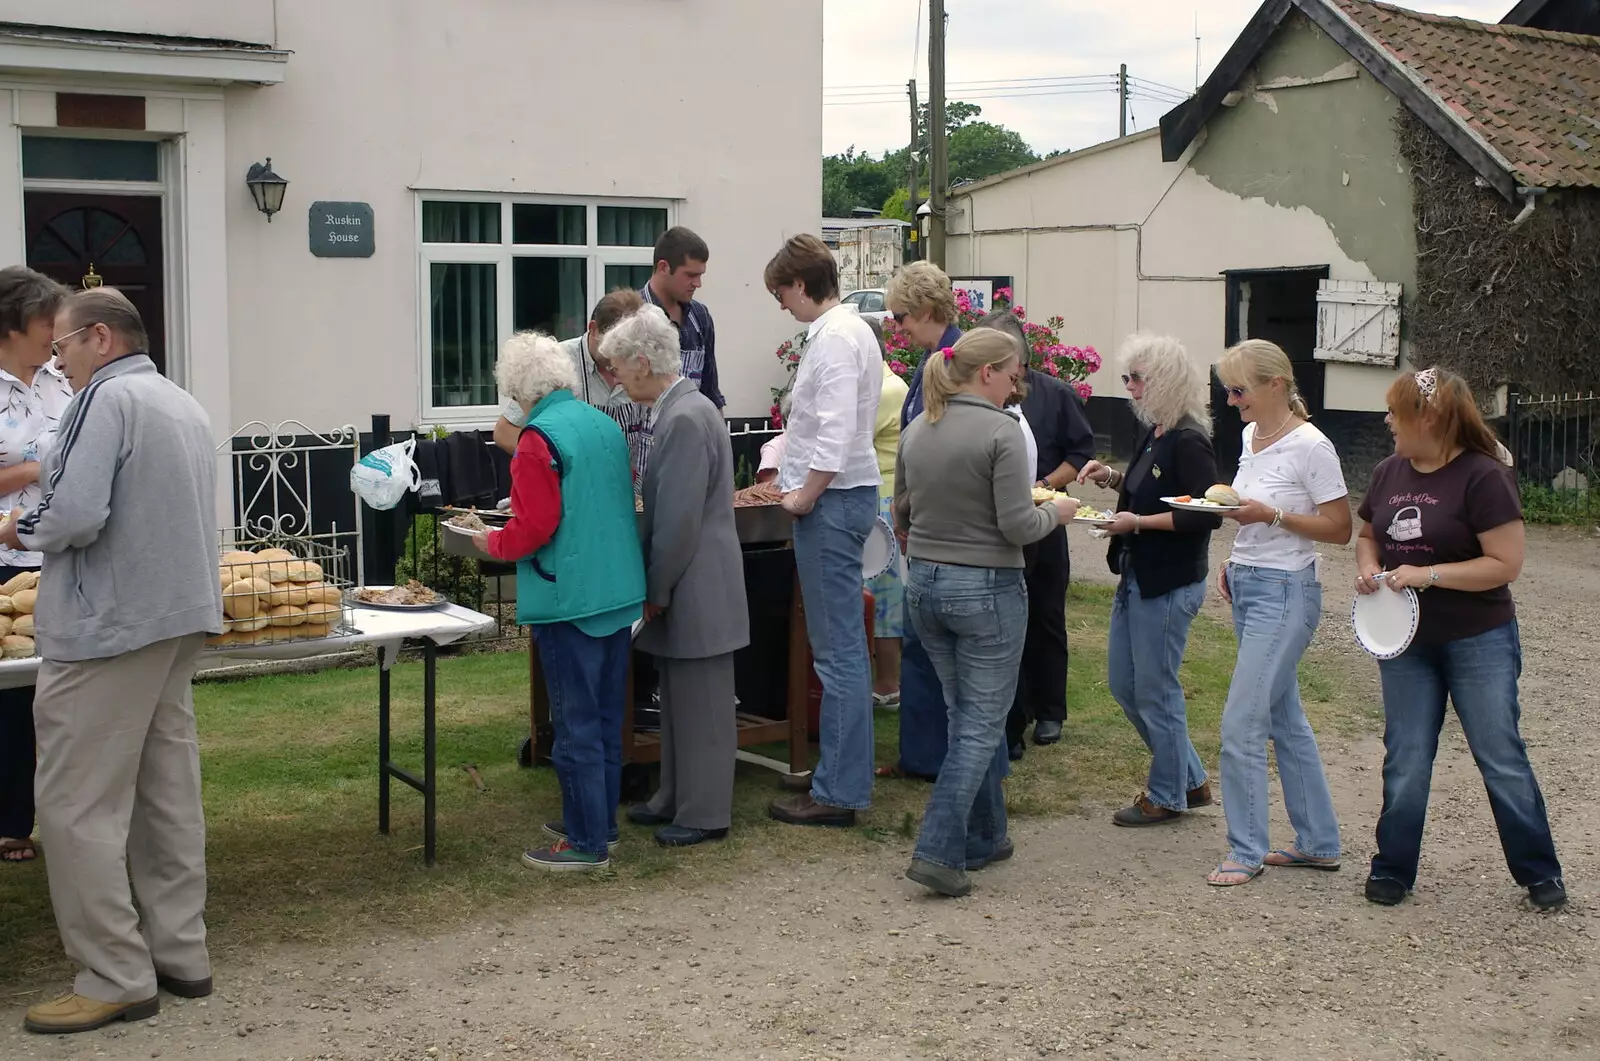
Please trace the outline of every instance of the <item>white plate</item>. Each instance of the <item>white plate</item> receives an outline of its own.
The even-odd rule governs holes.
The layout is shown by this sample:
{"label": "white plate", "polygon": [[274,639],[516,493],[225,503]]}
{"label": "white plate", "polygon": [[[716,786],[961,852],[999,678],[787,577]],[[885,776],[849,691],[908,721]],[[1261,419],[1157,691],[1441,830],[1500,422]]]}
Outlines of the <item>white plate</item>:
{"label": "white plate", "polygon": [[[356,587],[346,591],[345,602],[354,608],[364,608],[393,611],[405,611],[410,612],[434,610],[445,607],[450,602],[441,594],[436,601],[425,604],[393,604],[365,601],[358,598]],[[384,591],[394,587],[388,586],[370,585],[362,588],[368,590]]]}
{"label": "white plate", "polygon": [[880,515],[875,521],[865,541],[862,565],[862,581],[869,581],[881,575],[895,563],[898,548],[892,528]]}
{"label": "white plate", "polygon": [[1351,623],[1356,640],[1363,649],[1380,660],[1392,659],[1400,655],[1409,647],[1417,629],[1419,618],[1419,605],[1417,593],[1408,587],[1399,593],[1381,585],[1374,594],[1357,594],[1352,606]]}
{"label": "white plate", "polygon": [[1243,506],[1222,506],[1213,504],[1196,502],[1179,502],[1175,496],[1161,497],[1162,501],[1171,507],[1178,510],[1216,514],[1239,511]]}
{"label": "white plate", "polygon": [[[464,528],[442,521],[438,525],[445,530],[459,535],[465,537],[471,537],[479,532],[470,529]],[[496,529],[494,528],[486,527],[485,529]]]}
{"label": "white plate", "polygon": [[1114,522],[1114,518],[1104,518],[1094,517],[1074,516],[1071,522],[1096,527],[1108,527]]}

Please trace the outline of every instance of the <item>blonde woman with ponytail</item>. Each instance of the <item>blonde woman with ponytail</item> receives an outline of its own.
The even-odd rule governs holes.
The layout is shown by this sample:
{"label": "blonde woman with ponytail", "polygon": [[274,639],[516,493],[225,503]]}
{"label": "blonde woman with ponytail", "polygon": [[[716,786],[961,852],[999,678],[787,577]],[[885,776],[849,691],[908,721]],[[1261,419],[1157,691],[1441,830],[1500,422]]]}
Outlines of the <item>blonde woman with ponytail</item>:
{"label": "blonde woman with ponytail", "polygon": [[[1222,721],[1221,776],[1230,851],[1207,879],[1214,887],[1236,886],[1257,877],[1267,865],[1325,870],[1339,869],[1340,841],[1337,818],[1316,740],[1301,705],[1296,668],[1319,623],[1322,603],[1316,543],[1344,544],[1351,539],[1352,522],[1347,489],[1337,453],[1328,438],[1309,422],[1309,412],[1295,385],[1292,365],[1283,350],[1271,342],[1252,338],[1226,351],[1216,370],[1245,426],[1241,460],[1232,486],[1240,508],[1225,515],[1240,524],[1230,556],[1217,573],[1217,589],[1231,606],[1240,649]],[[1269,780],[1265,747],[1271,739],[1295,840],[1288,848],[1269,849]]]}
{"label": "blonde woman with ponytail", "polygon": [[925,411],[903,431],[895,474],[895,523],[908,542],[907,613],[943,687],[948,714],[948,747],[927,806],[908,877],[940,895],[961,896],[971,890],[968,872],[1012,856],[1001,783],[1009,768],[1004,732],[1016,685],[1029,613],[1022,548],[1045,537],[1075,514],[1077,502],[1066,498],[1035,506],[1031,498],[1034,474],[1018,424],[1003,408],[1025,371],[1018,344],[1005,332],[978,328],[948,347],[930,352],[922,365]]}

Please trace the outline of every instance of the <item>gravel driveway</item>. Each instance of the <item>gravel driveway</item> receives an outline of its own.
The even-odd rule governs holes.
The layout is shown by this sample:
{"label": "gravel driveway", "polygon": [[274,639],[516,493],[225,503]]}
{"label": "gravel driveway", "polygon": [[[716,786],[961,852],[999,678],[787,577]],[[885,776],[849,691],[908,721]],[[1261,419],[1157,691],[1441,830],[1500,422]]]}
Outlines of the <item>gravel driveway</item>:
{"label": "gravel driveway", "polygon": [[[1559,914],[1532,913],[1503,865],[1479,777],[1453,720],[1440,749],[1421,881],[1413,901],[1392,910],[1366,904],[1360,892],[1380,795],[1381,745],[1374,736],[1323,742],[1348,847],[1347,867],[1337,875],[1278,869],[1239,889],[1208,889],[1202,876],[1225,850],[1220,807],[1173,827],[1137,832],[1113,829],[1107,814],[1018,825],[1016,859],[981,874],[979,889],[963,901],[934,901],[900,876],[908,857],[903,842],[845,863],[772,865],[745,881],[690,890],[617,884],[613,902],[572,912],[552,907],[435,938],[403,938],[340,951],[284,950],[217,971],[220,995],[199,1003],[164,999],[160,1020],[66,1040],[24,1036],[19,1007],[0,1012],[0,1055],[7,1058],[406,1059],[450,1058],[857,1059],[1154,1058],[1460,1059],[1600,1057],[1600,916],[1592,896],[1600,870],[1600,821],[1592,811],[1600,677],[1589,614],[1600,592],[1596,533],[1533,528],[1528,568],[1517,588],[1525,641],[1524,725],[1575,899]],[[1313,651],[1356,689],[1376,691],[1376,667],[1348,641],[1351,550],[1327,549],[1325,624]],[[1097,547],[1075,537],[1080,577],[1098,577]],[[1290,840],[1280,803],[1275,806],[1275,841]]]}

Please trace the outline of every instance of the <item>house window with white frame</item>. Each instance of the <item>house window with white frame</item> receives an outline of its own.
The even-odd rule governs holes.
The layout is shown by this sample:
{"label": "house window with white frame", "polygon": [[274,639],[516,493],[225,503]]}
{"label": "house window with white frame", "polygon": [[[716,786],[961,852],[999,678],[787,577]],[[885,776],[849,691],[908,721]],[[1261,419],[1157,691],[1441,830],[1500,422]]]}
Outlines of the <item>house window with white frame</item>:
{"label": "house window with white frame", "polygon": [[641,289],[651,276],[654,242],[671,224],[671,204],[647,201],[485,197],[441,194],[420,199],[422,330],[424,341],[424,410],[429,419],[490,419],[499,403],[493,369],[501,339],[520,330],[539,330],[565,340],[583,333],[591,307],[604,293],[619,288]]}

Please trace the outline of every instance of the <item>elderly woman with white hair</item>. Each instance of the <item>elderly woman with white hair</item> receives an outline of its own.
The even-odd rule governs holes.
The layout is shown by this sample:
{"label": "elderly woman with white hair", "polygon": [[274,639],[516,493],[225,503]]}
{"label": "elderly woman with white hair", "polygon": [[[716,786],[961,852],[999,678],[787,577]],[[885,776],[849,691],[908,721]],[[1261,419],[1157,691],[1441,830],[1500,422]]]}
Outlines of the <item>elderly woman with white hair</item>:
{"label": "elderly woman with white hair", "polygon": [[661,846],[682,847],[725,838],[731,823],[737,730],[733,653],[750,642],[740,546],[734,520],[734,463],[727,429],[717,406],[683,375],[679,334],[659,306],[647,306],[617,324],[602,340],[600,351],[633,401],[653,407],[652,442],[642,485],[644,550],[647,590],[644,625],[635,644],[658,659],[661,717],[661,786],[648,802],[629,808],[628,819],[636,824],[659,826],[654,837]]}
{"label": "elderly woman with white hair", "polygon": [[517,620],[532,627],[549,692],[554,741],[551,755],[562,791],[562,820],[545,825],[555,842],[522,856],[530,868],[582,871],[607,866],[609,847],[617,841],[616,809],[620,799],[621,739],[632,625],[640,616],[646,585],[636,525],[629,448],[619,427],[606,413],[576,398],[573,362],[553,337],[528,331],[506,340],[495,373],[501,392],[518,402],[526,415],[512,462],[511,518],[504,528],[479,534],[479,546],[493,558],[517,563]]}
{"label": "elderly woman with white hair", "polygon": [[1186,810],[1213,802],[1207,774],[1189,737],[1184,694],[1178,675],[1191,624],[1206,597],[1210,534],[1221,524],[1220,516],[1171,509],[1162,496],[1202,496],[1216,483],[1217,469],[1211,440],[1207,380],[1179,341],[1170,337],[1136,334],[1121,349],[1122,378],[1143,431],[1125,473],[1091,459],[1077,478],[1119,490],[1107,562],[1120,579],[1114,600],[1108,644],[1109,688],[1153,756],[1146,791],[1112,818],[1118,826],[1147,826],[1180,820]]}

